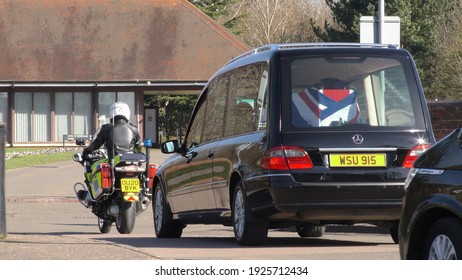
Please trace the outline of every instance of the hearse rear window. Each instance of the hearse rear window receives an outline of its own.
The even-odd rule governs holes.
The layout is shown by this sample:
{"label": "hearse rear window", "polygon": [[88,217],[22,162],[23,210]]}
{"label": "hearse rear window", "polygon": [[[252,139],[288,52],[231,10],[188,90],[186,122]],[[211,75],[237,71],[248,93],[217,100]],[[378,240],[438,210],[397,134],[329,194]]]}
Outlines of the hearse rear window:
{"label": "hearse rear window", "polygon": [[339,56],[337,57],[312,57],[295,59],[290,63],[291,119],[291,125],[296,128],[319,127],[339,127],[352,124],[359,124],[378,127],[412,127],[416,125],[416,120],[410,86],[406,78],[404,67],[400,61],[394,58],[372,57]]}

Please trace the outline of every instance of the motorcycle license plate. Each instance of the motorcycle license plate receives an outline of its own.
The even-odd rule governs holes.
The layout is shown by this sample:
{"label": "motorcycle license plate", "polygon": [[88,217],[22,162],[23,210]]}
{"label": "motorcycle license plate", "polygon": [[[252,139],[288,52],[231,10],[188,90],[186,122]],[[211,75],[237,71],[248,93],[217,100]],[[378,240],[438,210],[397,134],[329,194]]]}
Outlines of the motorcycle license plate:
{"label": "motorcycle license plate", "polygon": [[121,191],[124,192],[133,192],[135,193],[140,192],[140,184],[139,179],[135,178],[122,178],[121,181]]}

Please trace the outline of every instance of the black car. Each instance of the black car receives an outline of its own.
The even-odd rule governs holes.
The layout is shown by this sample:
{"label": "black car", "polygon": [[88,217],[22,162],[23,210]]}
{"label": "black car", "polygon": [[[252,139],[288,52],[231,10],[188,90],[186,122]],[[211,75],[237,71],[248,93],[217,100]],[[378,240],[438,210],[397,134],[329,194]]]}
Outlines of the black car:
{"label": "black car", "polygon": [[399,228],[400,238],[400,254],[402,259],[462,259],[462,136],[461,129],[457,129],[439,141],[416,160],[405,185],[406,192],[403,207],[401,222]]}
{"label": "black car", "polygon": [[384,45],[340,44],[296,44],[263,46],[232,60],[214,75],[206,85],[196,104],[183,142],[171,141],[162,144],[162,152],[174,154],[161,165],[155,177],[153,203],[155,230],[157,237],[180,237],[185,226],[192,223],[233,225],[236,241],[242,245],[252,245],[264,242],[270,228],[295,227],[300,237],[318,237],[322,235],[327,224],[345,224],[368,223],[389,228],[396,243],[398,230],[404,182],[414,161],[434,140],[426,101],[413,59],[406,50]]}

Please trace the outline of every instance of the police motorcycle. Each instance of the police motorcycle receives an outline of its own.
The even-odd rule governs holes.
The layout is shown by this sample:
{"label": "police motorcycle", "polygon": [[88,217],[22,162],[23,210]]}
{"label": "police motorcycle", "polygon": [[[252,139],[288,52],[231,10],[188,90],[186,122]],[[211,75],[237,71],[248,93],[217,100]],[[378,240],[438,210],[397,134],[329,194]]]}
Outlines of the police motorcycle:
{"label": "police motorcycle", "polygon": [[[108,163],[108,157],[105,149],[101,149],[94,151],[84,158],[83,157],[81,151],[73,155],[73,160],[81,164],[84,168],[84,173],[85,183],[77,182],[74,186],[74,190],[81,204],[86,208],[91,208],[92,213],[98,217],[98,225],[101,233],[109,233],[114,222],[119,233],[124,234],[129,234],[133,231],[135,224],[136,216],[146,210],[151,201],[152,195],[153,178],[158,168],[157,164],[150,162],[149,156],[152,143],[151,139],[146,139],[143,144],[146,149],[146,153],[133,153],[131,152],[114,156],[112,161]],[[85,139],[76,139],[76,145],[85,148]]]}

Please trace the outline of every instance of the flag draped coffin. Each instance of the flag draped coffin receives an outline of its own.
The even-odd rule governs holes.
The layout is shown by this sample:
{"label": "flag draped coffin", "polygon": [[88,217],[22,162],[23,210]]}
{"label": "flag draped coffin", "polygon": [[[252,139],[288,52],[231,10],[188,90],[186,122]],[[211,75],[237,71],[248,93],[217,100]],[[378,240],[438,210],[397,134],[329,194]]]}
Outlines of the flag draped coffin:
{"label": "flag draped coffin", "polygon": [[292,94],[293,112],[293,124],[298,127],[315,126],[336,126],[348,123],[357,123],[360,115],[359,107],[356,101],[356,94],[355,90],[347,89],[328,89],[320,90],[313,88],[307,88],[303,90]]}

